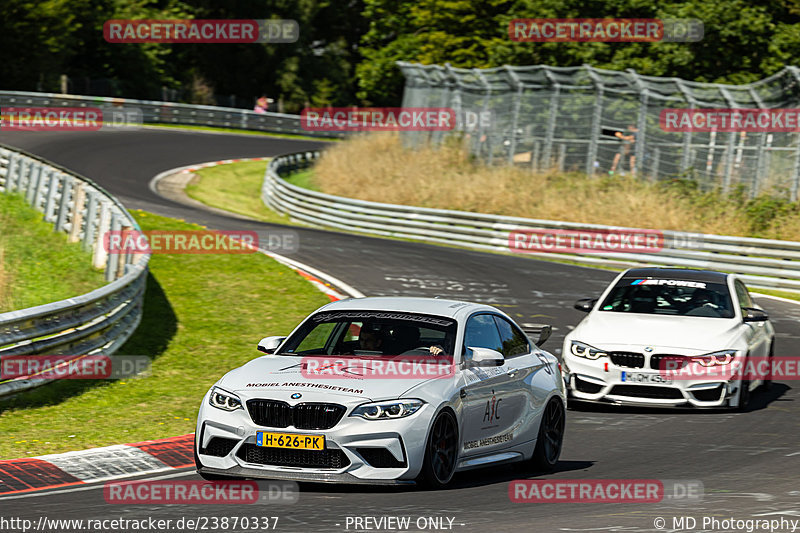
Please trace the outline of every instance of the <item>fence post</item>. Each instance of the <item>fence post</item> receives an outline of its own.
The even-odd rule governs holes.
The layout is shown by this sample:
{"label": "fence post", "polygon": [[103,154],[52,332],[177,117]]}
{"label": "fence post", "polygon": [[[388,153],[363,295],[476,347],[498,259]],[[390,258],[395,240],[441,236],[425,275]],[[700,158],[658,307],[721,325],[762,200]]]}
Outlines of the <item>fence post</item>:
{"label": "fence post", "polygon": [[793,170],[793,178],[790,191],[791,201],[794,202],[798,200],[798,190],[800,187],[800,132],[796,136],[797,145],[795,149],[795,154]]}
{"label": "fence post", "polygon": [[541,142],[535,141],[533,146],[531,158],[531,168],[532,172],[538,172],[540,169],[539,161],[541,146]]}
{"label": "fence post", "polygon": [[[594,164],[597,159],[598,146],[598,142],[601,131],[602,113],[602,104],[604,96],[604,86],[599,78],[595,79],[595,76],[592,70],[588,70],[590,74],[595,80],[595,84],[597,88],[596,97],[593,113],[592,124],[586,163],[586,175],[593,176],[595,172],[595,168]],[[586,69],[592,69],[587,66]]]}
{"label": "fence post", "polygon": [[508,157],[508,164],[513,165],[513,157],[516,151],[517,137],[518,121],[520,109],[523,90],[523,85],[514,71],[507,65],[505,68],[517,89],[514,97],[513,106],[513,112],[510,143]]}
{"label": "fence post", "polygon": [[[734,132],[729,133],[728,145],[726,149],[726,153],[725,172],[723,180],[723,193],[727,194],[730,192],[732,175],[736,153],[736,133]],[[800,145],[798,148],[798,155],[800,155]],[[797,162],[800,163],[800,158]],[[800,141],[800,136],[798,138]]]}
{"label": "fence post", "polygon": [[660,153],[660,148],[655,148],[653,152],[653,161],[651,167],[651,180],[656,181],[659,175]]}
{"label": "fence post", "polygon": [[[542,158],[543,163],[547,170],[552,164],[552,148],[554,140],[554,135],[558,110],[558,102],[560,94],[560,86],[558,83],[554,83],[554,90],[551,97],[548,121]],[[550,80],[551,78],[549,73],[546,69],[545,72]]]}
{"label": "fence post", "polygon": [[566,145],[565,143],[559,143],[558,148],[557,167],[559,172],[563,172],[565,167]]}

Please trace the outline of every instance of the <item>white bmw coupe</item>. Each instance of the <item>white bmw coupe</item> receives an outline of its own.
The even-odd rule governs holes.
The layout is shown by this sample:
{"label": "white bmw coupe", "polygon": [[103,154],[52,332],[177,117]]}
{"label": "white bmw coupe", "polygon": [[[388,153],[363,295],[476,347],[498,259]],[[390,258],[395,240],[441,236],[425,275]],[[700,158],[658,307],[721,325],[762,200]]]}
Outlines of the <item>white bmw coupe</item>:
{"label": "white bmw coupe", "polygon": [[446,485],[457,471],[509,462],[528,461],[539,471],[551,470],[559,459],[565,427],[566,389],[557,358],[537,347],[550,333],[543,327],[535,344],[509,316],[493,307],[466,302],[417,298],[361,298],[333,302],[312,313],[287,337],[267,337],[258,344],[264,355],[224,375],[203,397],[197,421],[195,449],[197,471],[207,479],[242,477],[347,483],[398,483],[422,481],[435,487]]}
{"label": "white bmw coupe", "polygon": [[766,313],[754,303],[744,283],[734,275],[709,271],[661,268],[637,268],[621,273],[598,299],[580,299],[574,307],[589,314],[566,336],[563,347],[563,358],[570,396],[576,400],[620,404],[672,407],[745,408],[752,392],[757,386],[769,386],[772,378],[771,365],[774,349],[775,333]]}

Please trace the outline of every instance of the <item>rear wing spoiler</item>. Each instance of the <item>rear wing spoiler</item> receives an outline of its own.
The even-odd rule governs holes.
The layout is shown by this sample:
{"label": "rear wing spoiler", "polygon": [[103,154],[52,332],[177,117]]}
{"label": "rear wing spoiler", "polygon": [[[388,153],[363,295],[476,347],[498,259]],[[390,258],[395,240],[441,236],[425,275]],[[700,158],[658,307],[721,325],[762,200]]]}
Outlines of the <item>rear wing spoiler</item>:
{"label": "rear wing spoiler", "polygon": [[524,332],[537,347],[541,347],[552,334],[552,326],[545,324],[528,324],[523,327]]}

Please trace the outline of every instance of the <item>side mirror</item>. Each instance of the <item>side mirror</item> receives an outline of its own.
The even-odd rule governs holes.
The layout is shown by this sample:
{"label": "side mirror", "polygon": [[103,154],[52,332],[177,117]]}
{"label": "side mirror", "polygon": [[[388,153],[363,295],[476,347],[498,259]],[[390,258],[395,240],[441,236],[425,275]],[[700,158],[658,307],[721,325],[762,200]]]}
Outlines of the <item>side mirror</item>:
{"label": "side mirror", "polygon": [[504,357],[500,352],[488,348],[474,347],[467,347],[472,353],[471,365],[476,366],[481,366],[485,367],[489,366],[500,366],[504,364]]}
{"label": "side mirror", "polygon": [[532,324],[525,328],[524,331],[534,343],[537,347],[541,347],[552,334],[552,326],[543,324]]}
{"label": "side mirror", "polygon": [[760,309],[748,307],[743,307],[742,309],[744,322],[764,322],[770,319],[768,315],[765,311]]}
{"label": "side mirror", "polygon": [[594,298],[583,298],[585,299],[580,299],[575,302],[574,307],[576,309],[583,312],[589,312],[592,310],[598,299]]}
{"label": "side mirror", "polygon": [[280,345],[284,341],[286,337],[276,336],[270,336],[262,339],[258,344],[257,349],[262,352],[268,354],[272,354]]}

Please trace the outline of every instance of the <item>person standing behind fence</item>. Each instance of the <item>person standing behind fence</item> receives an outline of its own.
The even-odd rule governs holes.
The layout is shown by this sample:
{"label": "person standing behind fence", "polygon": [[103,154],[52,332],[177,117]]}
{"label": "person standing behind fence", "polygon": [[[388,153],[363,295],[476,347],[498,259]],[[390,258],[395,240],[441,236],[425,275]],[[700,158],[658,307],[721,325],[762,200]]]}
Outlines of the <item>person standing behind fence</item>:
{"label": "person standing behind fence", "polygon": [[619,151],[615,155],[609,174],[610,175],[614,174],[620,161],[624,157],[629,157],[629,168],[632,175],[635,175],[635,151],[633,150],[637,137],[638,129],[632,124],[627,127],[628,135],[620,131],[616,132],[615,135],[620,141]]}
{"label": "person standing behind fence", "polygon": [[267,113],[268,105],[273,100],[266,97],[262,95],[261,97],[257,99],[255,107],[254,112],[261,114]]}

